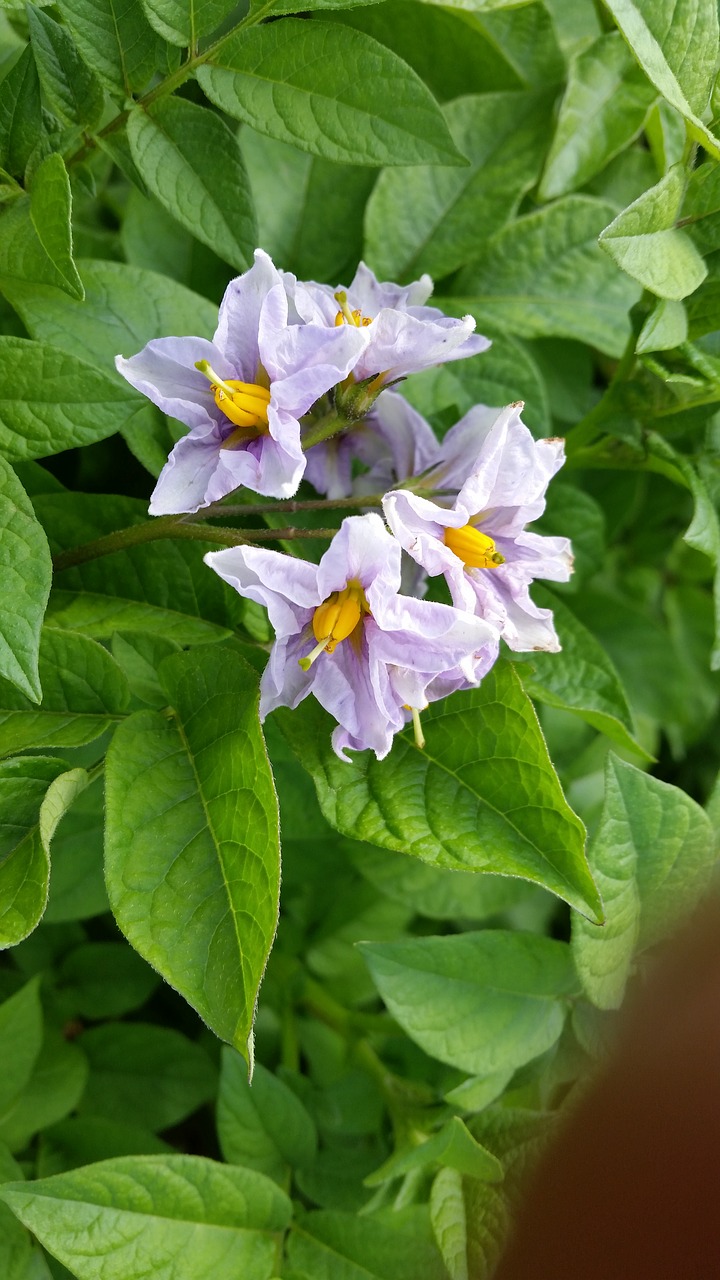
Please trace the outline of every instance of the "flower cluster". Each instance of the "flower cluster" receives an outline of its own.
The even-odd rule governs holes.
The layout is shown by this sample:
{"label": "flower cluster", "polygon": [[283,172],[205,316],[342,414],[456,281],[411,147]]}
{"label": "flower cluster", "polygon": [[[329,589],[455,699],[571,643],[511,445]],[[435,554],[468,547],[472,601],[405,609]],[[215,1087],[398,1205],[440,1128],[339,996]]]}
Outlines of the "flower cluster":
{"label": "flower cluster", "polygon": [[[563,441],[534,438],[521,421],[521,402],[499,409],[476,405],[439,443],[431,427],[392,386],[413,372],[480,353],[490,344],[474,331],[473,318],[452,319],[426,304],[433,285],[427,276],[407,287],[379,283],[363,263],[348,289],[297,281],[258,249],[252,269],[228,285],[213,342],[193,337],[158,339],[129,359],[117,358],[117,368],[131,384],[191,429],[174,448],[152,494],[150,514],[196,513],[242,487],[280,499],[294,496],[303,477],[331,503],[339,498],[382,505],[382,512],[347,517],[318,564],[249,544],[209,553],[205,562],[242,595],[265,606],[277,637],[261,682],[261,717],[280,706],[294,707],[311,692],[337,721],[332,744],[343,760],[346,750],[372,749],[380,759],[390,751],[394,734],[412,719],[418,746],[424,745],[419,714],[431,702],[480,681],[497,657],[501,638],[512,650],[559,650],[551,612],[535,606],[528,591],[534,577],[566,581],[573,565],[568,539],[542,536],[525,529],[544,512],[546,487],[563,462]],[[448,603],[424,599],[428,577],[445,577]]]}

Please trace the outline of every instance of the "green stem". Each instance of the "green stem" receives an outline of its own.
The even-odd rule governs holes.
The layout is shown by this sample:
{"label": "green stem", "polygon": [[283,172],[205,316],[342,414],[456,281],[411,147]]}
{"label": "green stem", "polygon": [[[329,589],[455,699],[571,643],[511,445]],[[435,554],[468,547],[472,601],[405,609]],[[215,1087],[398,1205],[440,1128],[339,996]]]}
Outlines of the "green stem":
{"label": "green stem", "polygon": [[336,499],[314,499],[308,500],[282,499],[267,503],[247,504],[241,505],[218,503],[203,510],[203,518],[211,518],[223,516],[231,516],[235,517],[258,514],[265,514],[277,511],[291,514],[307,511],[317,511],[354,508],[381,505],[384,494],[362,496],[354,496]]}
{"label": "green stem", "polygon": [[337,529],[236,529],[187,523],[177,516],[166,516],[119,530],[87,543],[59,553],[53,558],[54,570],[59,572],[138,545],[156,540],[179,539],[199,540],[227,546],[250,545],[260,542],[302,538],[320,538],[330,539],[336,535]]}
{"label": "green stem", "polygon": [[322,417],[309,423],[303,431],[302,438],[302,445],[305,450],[334,436],[351,424],[349,420],[333,409]]}
{"label": "green stem", "polygon": [[[200,66],[211,60],[226,43],[240,31],[248,29],[262,21],[271,11],[277,0],[266,0],[266,3],[247,15],[236,25],[201,52],[192,52],[183,64],[152,89],[138,99],[135,105],[145,107],[178,89],[195,71]],[[107,136],[121,128],[129,118],[130,110],[126,109],[118,113],[98,134],[86,138],[84,145],[66,159],[66,166],[83,160],[96,145],[98,140]]]}

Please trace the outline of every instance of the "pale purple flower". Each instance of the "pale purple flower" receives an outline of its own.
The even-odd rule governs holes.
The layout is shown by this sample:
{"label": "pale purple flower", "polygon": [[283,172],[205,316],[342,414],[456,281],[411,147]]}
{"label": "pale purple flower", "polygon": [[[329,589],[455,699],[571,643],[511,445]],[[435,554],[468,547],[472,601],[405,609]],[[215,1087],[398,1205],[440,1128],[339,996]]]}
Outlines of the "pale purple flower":
{"label": "pale purple flower", "polygon": [[[498,633],[484,620],[450,606],[400,596],[401,550],[376,513],[347,518],[318,565],[263,548],[239,547],[209,553],[204,560],[242,595],[265,606],[277,636],[261,681],[260,718],[280,706],[295,707],[311,692],[339,723],[332,736],[333,747],[343,760],[345,750],[372,749],[380,760],[390,751],[393,737],[412,714],[417,726],[417,713],[433,698],[455,688],[475,683],[493,662],[498,650]],[[448,687],[433,693],[432,685],[445,674]]]}
{"label": "pale purple flower", "polygon": [[386,520],[403,547],[431,576],[445,574],[455,606],[478,614],[496,627],[511,649],[556,651],[560,648],[550,610],[537,607],[530,598],[529,587],[534,578],[567,581],[573,568],[570,540],[527,532],[524,526],[543,514],[547,484],[564,462],[564,441],[557,439],[535,440],[520,419],[521,403],[499,410],[476,405],[445,437],[436,463],[423,479],[426,489],[458,491],[456,498],[438,496],[436,502],[406,489],[388,493],[383,502]]}
{"label": "pale purple flower", "polygon": [[[197,337],[163,338],[149,342],[140,353],[128,359],[118,356],[115,362],[120,373],[164,412],[191,428],[173,449],[156,485],[149,508],[152,515],[197,511],[242,486],[268,496],[284,498],[294,495],[306,466],[301,446],[299,419],[354,367],[367,341],[364,331],[351,325],[330,329],[323,324],[301,321],[289,300],[287,289],[294,278],[279,273],[266,253],[257,249],[253,267],[230,283],[222,301],[213,342]],[[226,393],[228,383],[248,384],[245,390],[229,389],[236,395],[237,405]],[[212,389],[219,379],[226,385],[217,393]],[[196,366],[204,361],[208,372],[204,374]]]}
{"label": "pale purple flower", "polygon": [[478,354],[490,347],[490,340],[474,333],[475,321],[469,314],[461,319],[445,316],[438,308],[425,305],[434,287],[431,278],[427,275],[407,286],[379,282],[372,271],[361,261],[351,285],[347,289],[311,282],[299,283],[294,287],[293,301],[299,315],[309,322],[366,330],[368,340],[352,371],[355,383],[370,378],[379,378],[382,386],[406,376],[448,361]]}
{"label": "pale purple flower", "polygon": [[[308,451],[305,478],[320,492],[334,499],[356,494],[382,493],[393,485],[425,470],[435,462],[439,452],[439,444],[429,423],[397,392],[386,390],[380,394],[367,417]],[[357,460],[366,470],[353,476],[353,464]]]}

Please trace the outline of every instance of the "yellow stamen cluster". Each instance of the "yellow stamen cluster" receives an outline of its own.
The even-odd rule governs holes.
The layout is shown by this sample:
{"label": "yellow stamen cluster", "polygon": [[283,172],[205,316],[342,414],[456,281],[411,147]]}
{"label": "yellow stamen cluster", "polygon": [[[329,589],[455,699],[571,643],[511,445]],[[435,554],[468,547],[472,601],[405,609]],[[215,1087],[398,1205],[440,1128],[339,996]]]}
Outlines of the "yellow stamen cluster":
{"label": "yellow stamen cluster", "polygon": [[236,428],[223,443],[223,448],[233,447],[268,431],[268,407],[270,400],[270,391],[262,385],[233,379],[222,380],[215,372],[207,361],[198,361],[196,366],[210,381],[216,404]]}
{"label": "yellow stamen cluster", "polygon": [[335,318],[335,326],[338,327],[346,323],[355,325],[357,327],[366,327],[372,323],[372,317],[364,317],[360,309],[350,309],[345,291],[338,291],[334,296],[340,307]]}
{"label": "yellow stamen cluster", "polygon": [[299,665],[306,672],[322,652],[332,653],[337,644],[351,636],[359,626],[364,615],[369,614],[370,610],[362,585],[356,580],[351,580],[343,590],[333,592],[314,612],[312,622],[313,633],[318,643],[309,655],[299,660]]}
{"label": "yellow stamen cluster", "polygon": [[494,540],[470,524],[458,528],[446,528],[444,536],[445,545],[469,568],[497,568],[505,562],[505,558],[496,550]]}

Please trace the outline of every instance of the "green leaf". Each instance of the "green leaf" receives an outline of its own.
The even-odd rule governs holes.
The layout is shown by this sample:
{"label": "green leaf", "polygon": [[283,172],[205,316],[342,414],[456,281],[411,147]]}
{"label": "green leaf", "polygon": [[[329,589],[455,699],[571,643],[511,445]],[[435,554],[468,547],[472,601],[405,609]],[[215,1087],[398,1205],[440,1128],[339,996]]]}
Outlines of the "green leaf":
{"label": "green leaf", "polygon": [[0,1053],[4,1065],[0,1083],[0,1121],[29,1081],[40,1051],[42,1040],[42,1011],[38,994],[39,978],[34,978],[0,1005]]}
{"label": "green leaf", "polygon": [[533,593],[536,603],[553,609],[556,628],[562,649],[559,654],[533,653],[513,656],[519,661],[518,673],[527,693],[538,701],[573,712],[619,745],[641,757],[650,758],[634,737],[634,726],[626,695],[618,673],[603,647],[563,602],[546,589],[536,586]]}
{"label": "green leaf", "polygon": [[84,636],[47,628],[42,632],[39,669],[43,688],[43,700],[38,708],[5,681],[0,681],[0,756],[32,748],[77,747],[93,741],[127,710],[129,699],[127,682],[118,666],[101,645]]}
{"label": "green leaf", "polygon": [[445,1093],[445,1100],[454,1106],[466,1112],[478,1112],[483,1110],[502,1095],[515,1072],[504,1070],[481,1076],[470,1077],[461,1084]]}
{"label": "green leaf", "polygon": [[430,1231],[427,1207],[419,1205],[397,1210],[381,1210],[367,1216],[328,1211],[305,1214],[294,1228],[288,1240],[288,1256],[292,1267],[316,1280],[420,1280],[446,1280],[445,1270]]}
{"label": "green leaf", "polygon": [[58,291],[40,285],[15,287],[5,295],[17,311],[31,336],[74,357],[81,353],[84,360],[96,366],[124,388],[126,395],[132,395],[135,406],[143,402],[115,372],[114,357],[119,353],[128,357],[136,353],[150,340],[167,335],[211,337],[217,322],[217,310],[210,302],[163,275],[121,263],[89,260],[78,263],[86,299],[81,303]]}
{"label": "green leaf", "polygon": [[29,4],[26,9],[33,51],[44,95],[51,108],[63,121],[92,129],[99,121],[104,105],[102,86],[91,68],[83,62],[67,30],[41,9]]}
{"label": "green leaf", "polygon": [[89,918],[110,911],[103,875],[102,856],[104,825],[103,778],[96,778],[78,797],[62,819],[56,832],[53,843],[49,901],[44,918],[46,923],[61,923]]}
{"label": "green leaf", "polygon": [[83,1165],[118,1156],[161,1154],[173,1150],[164,1141],[149,1131],[128,1122],[125,1117],[120,1124],[99,1117],[77,1116],[59,1122],[42,1132],[38,1153],[37,1177],[47,1177]]}
{"label": "green leaf", "polygon": [[58,0],[58,7],[72,34],[83,59],[94,71],[109,91],[123,98],[143,88],[154,73],[159,52],[162,47],[161,41],[148,23],[140,0]]}
{"label": "green leaf", "polygon": [[312,1164],[317,1151],[317,1134],[313,1120],[294,1092],[280,1079],[258,1063],[254,1069],[252,1085],[248,1082],[247,1063],[236,1051],[227,1047],[223,1049],[220,1085],[217,1108],[217,1127],[221,1150],[226,1161],[255,1169],[283,1185],[289,1167],[294,1168]]}
{"label": "green leaf", "polygon": [[718,11],[714,0],[606,0],[607,6],[644,72],[668,102],[685,117],[699,141],[715,156],[720,156],[720,145],[699,119],[707,106],[717,69],[718,27]]}
{"label": "green leaf", "polygon": [[167,702],[167,696],[160,682],[157,669],[162,660],[179,649],[177,644],[161,635],[143,631],[113,632],[111,646],[113,656],[126,675],[131,690],[134,696],[154,707],[164,707]]}
{"label": "green leaf", "polygon": [[568,945],[537,935],[495,930],[449,936],[414,938],[392,943],[359,944],[379,992],[392,1015],[414,1042],[436,1059],[474,1074],[489,1074],[518,1067],[547,1051],[557,1040],[564,1025],[568,998],[577,992],[577,982]]}
{"label": "green leaf", "polygon": [[701,469],[702,459],[697,467],[687,458],[673,449],[664,438],[653,432],[648,434],[648,443],[651,453],[669,463],[681,482],[690,490],[694,505],[693,520],[682,538],[689,546],[707,556],[712,564],[714,575],[713,587],[715,634],[711,655],[711,666],[713,670],[720,670],[720,517]]}
{"label": "green leaf", "polygon": [[3,336],[0,340],[0,447],[11,460],[46,456],[103,439],[117,431],[137,407],[137,399],[114,381],[80,359],[45,344],[15,337]]}
{"label": "green leaf", "polygon": [[257,234],[254,213],[248,192],[248,180],[236,136],[215,112],[180,98],[168,96],[145,109],[135,108],[128,119],[127,130],[132,156],[147,187],[178,222],[241,272],[250,267]]}
{"label": "green leaf", "polygon": [[[100,639],[111,636],[115,630],[141,630],[155,632],[182,645],[199,644],[228,636],[226,598],[222,583],[202,564],[202,552],[211,549],[211,544],[167,541],[133,548],[57,574],[47,616],[52,627],[78,631]],[[146,504],[126,497],[61,493],[44,495],[36,499],[36,510],[54,549],[77,546],[115,530],[147,519]]]}
{"label": "green leaf", "polygon": [[688,232],[696,246],[704,254],[712,253],[720,248],[720,168],[716,163],[708,162],[701,165],[690,174],[683,203],[680,225],[688,227]]}
{"label": "green leaf", "polygon": [[2,92],[0,96],[0,165],[14,176],[20,177],[24,174],[29,158],[42,136],[42,112],[39,80],[32,49],[27,46],[2,81]]}
{"label": "green leaf", "polygon": [[330,24],[291,18],[241,32],[223,44],[210,65],[201,66],[196,74],[203,90],[216,106],[262,132],[329,160],[362,165],[441,163],[464,163],[452,141],[437,104],[416,74],[389,50],[362,33]]}
{"label": "green leaf", "polygon": [[599,1008],[615,1008],[621,1003],[635,952],[657,941],[698,902],[708,884],[716,856],[713,829],[705,811],[678,788],[651,777],[610,754],[607,761],[605,801],[600,824],[589,854],[606,907],[606,923],[601,931],[574,919],[571,949],[587,995]]}
{"label": "green leaf", "polygon": [[372,169],[357,166],[339,165],[304,153],[289,145],[261,135],[245,125],[240,132],[240,145],[247,168],[259,225],[258,242],[276,262],[291,270],[300,278],[339,280],[352,274],[361,252],[364,207],[376,176]]}
{"label": "green leaf", "polygon": [[461,7],[464,11],[463,16],[471,26],[482,33],[490,43],[510,64],[515,74],[520,77],[525,87],[532,88],[556,85],[564,80],[566,73],[566,62],[557,40],[548,8],[542,4],[531,3],[520,6],[500,9],[478,8],[475,0],[464,0],[460,7],[453,1],[453,8]]}
{"label": "green leaf", "polygon": [[379,763],[370,752],[356,753],[351,764],[340,762],[330,747],[330,718],[308,699],[294,713],[280,712],[281,727],[304,767],[313,775],[324,817],[343,834],[415,856],[437,866],[518,876],[538,883],[593,917],[601,906],[584,858],[584,827],[565,801],[530,702],[510,664],[498,662],[479,687],[434,704],[422,715],[427,749],[418,751],[410,733],[398,734],[390,757]]}
{"label": "green leaf", "polygon": [[682,302],[678,300],[659,299],[643,326],[638,338],[636,349],[638,354],[669,350],[679,346],[688,339],[688,316]]}
{"label": "green leaf", "polygon": [[685,187],[684,168],[679,165],[673,167],[658,183],[617,216],[599,237],[599,243],[621,268],[650,291],[663,298],[679,300],[692,293],[707,276],[707,267],[687,233],[675,227],[682,203]]}
{"label": "green leaf", "polygon": [[572,61],[568,81],[540,187],[540,196],[544,201],[574,191],[603,169],[608,162],[630,144],[642,129],[656,96],[654,89],[639,70],[619,33],[602,35]]}
{"label": "green leaf", "polygon": [[57,153],[46,157],[33,173],[28,197],[15,200],[2,218],[3,239],[0,248],[0,285],[4,288],[23,288],[25,283],[50,285],[82,301],[84,291],[72,255],[71,204],[70,182],[62,157]]}
{"label": "green leaf", "polygon": [[597,237],[615,213],[614,206],[587,196],[569,196],[535,213],[516,219],[491,238],[480,257],[457,276],[455,292],[462,296],[451,300],[454,313],[471,311],[481,325],[485,317],[522,337],[567,337],[593,345],[610,355],[620,356],[626,345],[630,330],[627,313],[639,296],[639,289],[609,263],[597,245]]}
{"label": "green leaf", "polygon": [[0,1121],[0,1138],[15,1151],[23,1151],[39,1131],[65,1118],[77,1105],[86,1083],[88,1070],[86,1059],[77,1044],[67,1042],[59,1031],[48,1027],[30,1079],[7,1113]]}
{"label": "green leaf", "polygon": [[134,1280],[157,1269],[159,1258],[173,1280],[219,1280],[223,1276],[242,1276],[244,1280],[268,1280],[272,1276],[278,1235],[287,1225],[292,1208],[286,1196],[273,1183],[253,1171],[222,1165],[201,1157],[176,1154],[120,1157],[32,1183],[10,1183],[0,1187],[0,1195],[43,1244],[81,1280],[97,1280],[99,1267],[105,1280]]}
{"label": "green leaf", "polygon": [[0,456],[0,677],[10,682],[26,696],[37,702],[42,695],[38,664],[40,632],[51,584],[52,568],[47,540],[23,487],[10,466]]}
{"label": "green leaf", "polygon": [[83,769],[66,772],[67,767],[62,760],[36,756],[18,758],[0,762],[0,948],[16,945],[35,928],[42,916],[47,902],[49,873],[49,845],[60,817],[87,780]]}
{"label": "green leaf", "polygon": [[459,1117],[452,1117],[438,1132],[419,1145],[404,1150],[400,1149],[376,1171],[365,1179],[365,1186],[377,1186],[416,1169],[421,1169],[436,1163],[455,1169],[469,1176],[492,1182],[501,1181],[503,1176],[502,1166],[496,1157],[475,1140]]}
{"label": "green leaf", "polygon": [[232,0],[143,0],[143,7],[150,24],[160,36],[171,44],[183,48],[196,49],[198,39],[209,34],[232,12]]}
{"label": "green leaf", "polygon": [[537,179],[548,129],[550,102],[537,94],[489,93],[455,100],[444,108],[446,122],[459,151],[471,161],[467,169],[425,166],[404,171],[389,169],[381,174],[367,206],[365,256],[373,269],[384,278],[411,280],[425,271],[436,277],[446,276],[476,255],[478,247],[512,217],[523,195]]}
{"label": "green leaf", "polygon": [[136,949],[193,1005],[212,1029],[247,1057],[257,994],[276,929],[279,887],[279,843],[277,801],[257,715],[257,675],[228,649],[206,649],[166,658],[159,671],[175,716],[170,720],[155,712],[137,712],[117,732],[107,758],[107,813],[106,873],[109,896],[118,924]]}
{"label": "green leaf", "polygon": [[64,956],[58,970],[58,978],[63,998],[73,1010],[75,1015],[94,1020],[119,1017],[142,1006],[158,984],[157,974],[126,944],[111,942],[90,942],[79,947]]}
{"label": "green leaf", "polygon": [[432,1185],[430,1200],[430,1212],[433,1231],[451,1280],[469,1280],[466,1249],[467,1235],[467,1222],[462,1175],[454,1169],[443,1168],[439,1171]]}
{"label": "green leaf", "polygon": [[157,1132],[178,1123],[212,1097],[216,1087],[216,1071],[202,1047],[171,1028],[136,1022],[108,1022],[83,1033],[80,1043],[89,1063],[90,1075],[78,1109],[82,1114],[99,1116],[120,1122],[129,1115],[137,1123]]}
{"label": "green leaf", "polygon": [[353,842],[350,852],[353,862],[364,876],[383,894],[412,908],[414,912],[436,919],[457,919],[482,920],[505,912],[534,900],[540,892],[537,888],[515,879],[486,873],[482,874],[429,865],[403,853],[393,853],[389,849]]}

